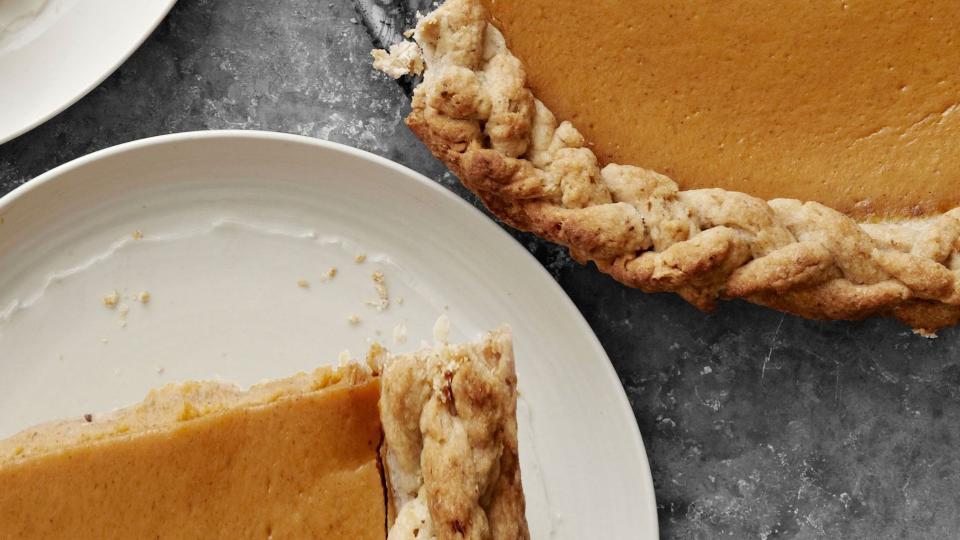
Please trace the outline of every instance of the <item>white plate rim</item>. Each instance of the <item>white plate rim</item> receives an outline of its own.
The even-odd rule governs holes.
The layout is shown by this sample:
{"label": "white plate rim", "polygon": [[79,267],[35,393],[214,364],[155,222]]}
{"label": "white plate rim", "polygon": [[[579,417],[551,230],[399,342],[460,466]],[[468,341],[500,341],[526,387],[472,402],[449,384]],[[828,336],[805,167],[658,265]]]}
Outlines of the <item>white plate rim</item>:
{"label": "white plate rim", "polygon": [[[87,95],[111,75],[139,48],[161,23],[178,0],[151,0],[155,2],[161,2],[160,10],[144,29],[142,33],[123,50],[116,50],[117,55],[106,70],[93,74],[89,81],[76,91],[64,97],[60,105],[47,109],[47,112],[41,114],[33,121],[14,128],[5,134],[4,129],[0,124],[0,145],[12,140],[38,127],[65,110]],[[35,39],[44,39],[42,35]],[[29,47],[28,43],[23,47]]]}
{"label": "white plate rim", "polygon": [[521,257],[525,257],[537,270],[545,282],[562,298],[561,302],[586,338],[594,352],[603,361],[603,374],[617,391],[616,400],[621,412],[633,420],[628,435],[635,455],[630,457],[640,460],[641,469],[646,471],[646,479],[638,479],[650,504],[643,509],[652,527],[653,537],[659,537],[659,527],[654,486],[648,458],[637,421],[622,384],[605,350],[596,335],[572,300],[537,259],[494,221],[463,199],[441,185],[416,171],[381,156],[343,144],[305,136],[275,132],[252,130],[205,130],[161,135],[128,142],[102,149],[60,165],[24,183],[0,198],[0,215],[17,201],[27,196],[34,190],[92,162],[129,152],[133,152],[151,146],[207,139],[247,139],[304,144],[322,149],[338,152],[385,167],[414,182],[420,183],[463,212],[472,214],[487,230],[487,234],[501,238]]}

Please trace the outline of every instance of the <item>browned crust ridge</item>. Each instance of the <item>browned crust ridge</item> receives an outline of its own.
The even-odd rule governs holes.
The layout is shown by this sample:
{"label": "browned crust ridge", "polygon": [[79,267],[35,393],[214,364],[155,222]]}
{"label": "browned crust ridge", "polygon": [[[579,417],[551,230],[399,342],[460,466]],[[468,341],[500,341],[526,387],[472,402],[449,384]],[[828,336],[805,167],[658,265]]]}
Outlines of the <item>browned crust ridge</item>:
{"label": "browned crust ridge", "polygon": [[809,318],[854,320],[874,316],[895,317],[924,334],[960,321],[960,208],[938,216],[864,224],[822,204],[788,199],[764,200],[742,193],[716,189],[681,190],[669,177],[640,167],[611,164],[602,167],[581,134],[568,122],[561,122],[530,92],[522,63],[509,51],[500,32],[489,21],[480,0],[450,0],[421,20],[414,34],[424,64],[423,82],[416,87],[406,124],[503,222],[568,247],[573,258],[582,263],[590,262],[622,283],[648,292],[673,291],[702,310],[713,310],[719,298],[738,298]]}
{"label": "browned crust ridge", "polygon": [[510,330],[505,327],[489,334],[479,343],[453,346],[444,344],[409,355],[396,357],[383,368],[380,408],[385,440],[382,452],[393,506],[389,540],[432,538],[439,540],[477,539],[504,540],[522,540],[530,537],[525,518],[525,502],[521,483],[516,415],[517,383]]}

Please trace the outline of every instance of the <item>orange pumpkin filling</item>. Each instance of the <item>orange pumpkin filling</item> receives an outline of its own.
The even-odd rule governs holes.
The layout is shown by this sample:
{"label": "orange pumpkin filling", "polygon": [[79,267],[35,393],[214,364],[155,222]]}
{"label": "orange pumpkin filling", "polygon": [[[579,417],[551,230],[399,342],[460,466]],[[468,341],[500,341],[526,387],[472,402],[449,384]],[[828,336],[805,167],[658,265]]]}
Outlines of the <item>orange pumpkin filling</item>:
{"label": "orange pumpkin filling", "polygon": [[612,0],[592,3],[579,0],[485,0],[495,24],[502,30],[513,53],[523,60],[532,90],[560,119],[572,121],[591,143],[601,161],[640,165],[669,175],[684,189],[716,187],[745,192],[766,199],[783,197],[817,201],[857,217],[903,217],[941,212],[960,205],[960,70],[960,13],[949,0],[872,2],[825,0],[786,3],[776,0]]}

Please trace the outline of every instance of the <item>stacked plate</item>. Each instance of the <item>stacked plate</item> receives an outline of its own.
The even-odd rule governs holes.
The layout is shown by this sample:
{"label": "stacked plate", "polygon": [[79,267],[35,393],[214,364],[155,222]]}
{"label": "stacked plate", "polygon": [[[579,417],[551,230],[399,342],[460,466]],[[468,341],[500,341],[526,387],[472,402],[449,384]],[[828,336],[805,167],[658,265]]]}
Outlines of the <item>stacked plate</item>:
{"label": "stacked plate", "polygon": [[22,134],[57,114],[86,94],[113,72],[145,40],[174,4],[174,0],[3,0],[0,4],[0,144]]}

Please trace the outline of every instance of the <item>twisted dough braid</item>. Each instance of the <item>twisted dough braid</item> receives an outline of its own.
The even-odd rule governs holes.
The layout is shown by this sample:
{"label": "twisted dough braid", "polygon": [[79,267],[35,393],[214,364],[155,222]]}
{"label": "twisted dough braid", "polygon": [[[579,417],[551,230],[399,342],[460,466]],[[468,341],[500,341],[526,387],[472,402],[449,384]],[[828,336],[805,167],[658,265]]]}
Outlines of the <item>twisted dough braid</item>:
{"label": "twisted dough braid", "polygon": [[396,357],[385,366],[382,374],[380,408],[385,437],[384,464],[397,512],[388,536],[390,540],[529,540],[520,475],[516,417],[517,385],[510,329],[502,328],[489,334],[480,343],[456,346],[441,344],[434,350],[427,349],[411,355]]}
{"label": "twisted dough braid", "polygon": [[867,225],[816,202],[781,199],[765,201],[746,194],[718,189],[682,190],[668,177],[639,167],[612,164],[601,167],[581,135],[569,122],[560,122],[528,89],[522,63],[510,53],[500,32],[489,23],[479,0],[450,0],[419,23],[414,35],[426,66],[422,83],[416,88],[407,125],[498,216],[510,225],[566,246],[578,262],[593,261],[597,267],[623,283],[647,291],[673,291],[703,310],[713,309],[718,298],[739,298],[810,318],[858,319],[874,315],[894,316],[924,333],[960,321],[960,208],[937,217]]}

